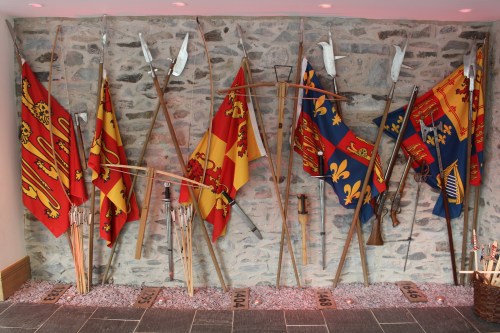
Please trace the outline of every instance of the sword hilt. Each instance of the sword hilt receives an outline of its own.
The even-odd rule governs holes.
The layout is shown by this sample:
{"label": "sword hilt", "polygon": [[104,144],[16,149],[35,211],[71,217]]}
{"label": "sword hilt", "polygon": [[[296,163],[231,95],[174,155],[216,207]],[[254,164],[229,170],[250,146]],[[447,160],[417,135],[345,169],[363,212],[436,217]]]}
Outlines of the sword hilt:
{"label": "sword hilt", "polygon": [[318,160],[318,169],[319,175],[320,177],[324,177],[324,155],[323,151],[319,151],[317,152]]}
{"label": "sword hilt", "polygon": [[169,182],[165,182],[164,185],[165,189],[164,194],[164,200],[165,202],[169,202],[171,201],[170,196],[170,184]]}
{"label": "sword hilt", "polygon": [[230,197],[230,196],[227,192],[223,191],[221,192],[222,194],[228,202],[228,203],[230,206],[234,205],[235,201],[234,199]]}

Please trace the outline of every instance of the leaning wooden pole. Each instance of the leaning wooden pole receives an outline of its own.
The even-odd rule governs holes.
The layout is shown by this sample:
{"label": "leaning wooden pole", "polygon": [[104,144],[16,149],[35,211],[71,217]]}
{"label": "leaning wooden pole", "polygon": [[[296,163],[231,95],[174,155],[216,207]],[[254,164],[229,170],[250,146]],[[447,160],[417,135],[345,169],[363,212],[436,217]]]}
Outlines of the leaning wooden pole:
{"label": "leaning wooden pole", "polygon": [[[182,172],[185,177],[189,177],[177,137],[166,103],[163,96],[163,92],[156,76],[154,68],[152,64],[152,58],[146,44],[142,41],[142,36],[140,33],[141,43],[143,46],[143,52],[147,62],[150,66],[152,79],[167,123],[171,139],[174,145],[179,164],[181,168]],[[188,186],[189,194],[196,212],[201,222],[203,236],[207,244],[208,249],[217,274],[222,288],[224,291],[228,291],[220,268],[207,230],[192,186]]]}
{"label": "leaning wooden pole", "polygon": [[[258,98],[253,98],[253,96],[258,96],[254,87],[250,87],[250,97],[253,104],[261,138],[266,152],[266,156],[272,176],[273,182],[273,186],[275,193],[281,219],[287,230],[287,243],[288,249],[291,254],[291,258],[297,286],[301,287],[298,271],[290,238],[286,222],[286,212],[283,206],[283,202],[279,188],[279,181],[275,169],[271,153],[260,106],[258,102]],[[250,85],[254,85],[251,68],[243,41],[243,34],[240,26],[237,24],[237,28],[240,38],[240,42],[242,46],[244,54],[242,61],[242,65],[246,74],[245,76],[248,84]],[[278,287],[279,283],[277,283]]]}
{"label": "leaning wooden pole", "polygon": [[[277,276],[277,287],[279,287],[281,274],[284,243],[285,235],[287,238],[287,242],[290,243],[290,236],[286,218],[288,210],[288,206],[290,199],[290,191],[294,154],[295,136],[295,132],[297,117],[297,112],[299,92],[300,88],[296,88],[295,93],[294,106],[292,112],[292,118],[290,138],[290,147],[287,171],[284,204],[285,219],[282,226],[280,245],[280,249]],[[299,85],[301,81],[301,74],[302,76],[301,68],[303,53],[303,42],[304,28],[303,19],[300,20],[300,40],[297,60],[296,71],[295,84]],[[289,251],[292,257],[293,264],[295,264],[293,249],[291,250],[291,244],[289,244]],[[280,168],[279,164],[276,168]]]}
{"label": "leaning wooden pole", "polygon": [[[391,105],[396,85],[405,54],[408,42],[407,40],[403,50],[399,46],[395,46],[396,52],[392,63],[391,72],[391,76],[392,84],[387,99],[385,107],[379,127],[379,130],[374,145],[363,183],[353,217],[350,229],[349,230],[334,280],[333,288],[337,286],[346,258],[347,253],[354,233],[358,227],[360,211],[363,204],[368,184],[371,177],[377,156],[379,146],[385,126],[390,106]],[[358,233],[359,235],[361,227],[359,228]],[[365,271],[363,274],[367,274]]]}

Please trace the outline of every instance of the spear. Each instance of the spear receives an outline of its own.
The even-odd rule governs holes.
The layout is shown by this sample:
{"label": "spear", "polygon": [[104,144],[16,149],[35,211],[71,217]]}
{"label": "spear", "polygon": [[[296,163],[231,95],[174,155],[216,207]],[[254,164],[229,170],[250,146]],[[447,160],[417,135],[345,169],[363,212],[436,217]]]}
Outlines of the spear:
{"label": "spear", "polygon": [[393,97],[395,88],[399,75],[408,42],[407,40],[403,49],[398,46],[394,46],[396,50],[391,69],[391,74],[392,84],[388,96],[376,139],[372,152],[368,167],[366,172],[360,194],[345,244],[343,250],[337,271],[334,280],[334,288],[337,286],[346,258],[347,253],[354,233],[356,228],[360,227],[359,222],[359,218],[361,207],[363,203],[367,188],[375,163],[381,138],[384,130],[389,110]]}
{"label": "spear", "polygon": [[[467,255],[468,233],[469,208],[470,194],[470,187],[471,165],[470,161],[472,153],[472,121],[474,109],[474,93],[476,74],[477,74],[476,69],[477,46],[475,40],[473,40],[469,55],[464,56],[464,75],[469,81],[469,106],[467,122],[467,143],[466,166],[466,173],[464,193],[464,201],[463,208],[464,206],[463,229],[462,249],[461,266],[461,270],[465,270],[465,267]],[[465,275],[460,275],[460,284],[465,284]]]}

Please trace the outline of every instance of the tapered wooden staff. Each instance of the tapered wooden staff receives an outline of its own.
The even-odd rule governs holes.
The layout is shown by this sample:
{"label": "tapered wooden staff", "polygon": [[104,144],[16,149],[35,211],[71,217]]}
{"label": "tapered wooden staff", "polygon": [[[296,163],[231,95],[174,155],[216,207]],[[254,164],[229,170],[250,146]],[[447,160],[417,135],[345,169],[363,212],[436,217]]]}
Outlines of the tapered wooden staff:
{"label": "tapered wooden staff", "polygon": [[[482,86],[482,91],[486,92],[488,73],[488,61],[489,35],[487,32],[483,45],[482,50],[483,54],[482,73],[482,78],[481,82]],[[478,224],[479,202],[480,198],[482,179],[481,183],[475,187],[474,206],[473,221],[472,226],[472,230],[478,230]],[[469,263],[468,267],[470,271],[472,267],[472,261],[469,258]],[[485,106],[484,110],[487,110],[487,99],[484,100]],[[481,179],[485,176],[481,173]],[[481,170],[481,166],[478,166],[480,172]],[[484,169],[484,161],[483,163],[483,171]]]}
{"label": "tapered wooden staff", "polygon": [[[253,80],[251,68],[242,38],[243,34],[240,26],[238,24],[237,26],[240,37],[240,42],[242,46],[244,55],[242,61],[242,65],[246,74],[245,76],[247,81],[251,87],[249,87],[250,92],[250,98],[254,107],[255,112],[261,138],[266,152],[266,156],[272,176],[274,190],[282,223],[286,228],[287,244],[291,259],[297,286],[300,287],[300,280],[292,246],[286,222],[286,212],[283,206],[279,185],[269,145],[261,111],[259,106],[258,99],[252,97],[257,96]],[[280,280],[279,275],[277,278],[277,286],[279,286]],[[280,259],[280,266],[281,264],[281,257]]]}
{"label": "tapered wooden staff", "polygon": [[301,226],[302,242],[302,262],[303,266],[308,264],[307,251],[307,225],[308,219],[306,205],[306,199],[307,199],[306,195],[302,194],[301,193],[298,197],[299,201],[298,202],[298,219]]}
{"label": "tapered wooden staff", "polygon": [[[95,190],[95,186],[92,182],[91,189],[90,208],[91,212],[89,218],[89,235],[88,258],[88,267],[87,271],[88,279],[88,290],[90,290],[92,285],[93,275],[93,254],[94,244],[93,246],[94,238],[95,210],[95,198],[96,194]],[[102,45],[99,64],[98,69],[98,76],[96,108],[96,114],[98,114],[101,101],[101,97],[102,83],[104,68],[104,57],[105,49],[107,41],[107,16],[103,14],[102,24],[101,39]],[[109,269],[108,267],[105,272],[106,272],[103,284],[105,280]],[[116,240],[113,246],[112,251],[114,251],[116,244]]]}
{"label": "tapered wooden staff", "polygon": [[395,87],[397,82],[407,46],[407,42],[402,50],[399,46],[395,46],[396,50],[391,69],[391,74],[392,84],[390,89],[381,121],[379,126],[379,130],[376,138],[362,186],[351,224],[343,250],[337,271],[334,280],[333,288],[337,286],[346,258],[347,253],[354,233],[356,228],[360,228],[359,217],[361,208],[363,204],[368,184],[370,180],[377,156],[378,151],[390,107],[393,98]]}
{"label": "tapered wooden staff", "polygon": [[[474,107],[474,94],[475,82],[477,73],[476,68],[477,48],[476,41],[473,39],[469,55],[464,56],[464,76],[469,79],[469,106],[467,120],[467,134],[466,165],[464,193],[464,199],[463,208],[464,212],[463,219],[463,230],[461,266],[461,270],[464,271],[467,257],[468,233],[469,208],[470,192],[471,165],[472,145],[472,131]],[[460,275],[460,284],[465,284],[465,275]]]}
{"label": "tapered wooden staff", "polygon": [[[168,109],[163,96],[163,92],[158,81],[152,61],[152,57],[146,44],[142,37],[142,34],[139,34],[144,56],[150,68],[152,78],[167,124],[169,131],[183,175],[188,179],[188,172],[183,157],[171,119]],[[202,230],[203,235],[208,247],[210,255],[223,290],[227,292],[227,288],[211,242],[198,204],[192,187],[188,187],[189,195],[190,197],[196,212],[201,222]]]}

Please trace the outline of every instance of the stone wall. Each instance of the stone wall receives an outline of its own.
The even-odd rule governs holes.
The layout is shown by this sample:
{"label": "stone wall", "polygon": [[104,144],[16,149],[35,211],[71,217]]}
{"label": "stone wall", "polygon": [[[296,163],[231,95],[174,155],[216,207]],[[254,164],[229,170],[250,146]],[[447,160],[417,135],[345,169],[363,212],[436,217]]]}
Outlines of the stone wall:
{"label": "stone wall", "polygon": [[[319,42],[327,40],[330,25],[336,54],[348,56],[337,62],[338,84],[341,93],[349,98],[343,109],[345,121],[356,134],[373,142],[378,131],[371,121],[382,113],[391,82],[389,74],[394,50],[392,44],[402,45],[407,33],[411,36],[405,61],[413,70],[402,69],[395,93],[392,109],[406,104],[414,84],[424,93],[460,65],[473,37],[480,39],[491,30],[491,45],[498,45],[498,24],[412,21],[385,21],[339,18],[305,18],[304,54],[319,73],[325,89],[331,90],[331,82],[325,71]],[[110,82],[112,97],[129,163],[136,164],[157,100],[157,96],[140,47],[138,33],[142,32],[150,47],[160,79],[165,75],[171,58],[175,57],[186,33],[190,36],[188,49],[189,59],[182,75],[171,79],[166,97],[183,155],[187,158],[207,128],[210,103],[209,71],[202,41],[194,17],[108,17],[108,38],[110,42],[105,52],[105,66]],[[94,128],[101,18],[64,19],[22,18],[15,21],[26,59],[43,82],[47,83],[50,53],[57,25],[62,27],[53,76],[53,95],[73,112],[88,111],[89,123],[83,124],[85,147],[89,148]],[[226,283],[231,286],[276,285],[281,223],[266,158],[251,163],[251,179],[238,193],[237,200],[263,233],[264,239],[259,241],[243,223],[237,214],[233,214],[226,236],[217,241],[216,250]],[[408,242],[399,241],[408,238],[416,192],[416,183],[410,176],[402,203],[401,225],[394,229],[388,219],[383,225],[384,247],[367,247],[368,269],[371,283],[404,280],[452,283],[445,221],[431,214],[438,193],[425,185],[419,203],[407,271],[402,272]],[[295,72],[299,35],[299,17],[201,17],[212,63],[215,89],[229,88],[243,56],[235,25],[240,23],[256,82],[275,81],[273,65],[292,65]],[[306,286],[331,286],[353,213],[341,207],[331,188],[326,189],[327,270],[322,270],[317,191],[317,181],[305,174],[296,156],[293,170],[289,216],[289,227],[302,284]],[[156,181],[153,192],[142,260],[134,260],[138,223],[129,223],[122,234],[112,272],[113,281],[120,284],[183,285],[183,276],[179,250],[175,250],[175,282],[168,282],[165,218],[161,196],[163,185]],[[55,239],[41,224],[28,214],[25,231],[34,278],[39,279],[73,281],[74,275],[66,238]],[[487,174],[491,181],[482,191],[480,237],[499,239],[496,194],[495,164],[499,164],[494,134],[500,126],[493,122],[493,128],[488,128]],[[146,155],[146,164],[162,170],[181,173],[164,118],[160,113]],[[196,286],[220,286],[199,227],[195,226],[193,278]],[[259,89],[259,97],[273,156],[276,152],[277,104],[275,89]],[[297,198],[298,193],[304,193],[309,197],[308,266],[301,266],[300,229],[297,219]],[[357,242],[354,237],[342,277],[342,282],[359,282],[363,281]],[[101,277],[110,251],[100,239],[95,244],[94,283]],[[281,285],[296,285],[289,254],[285,247]],[[458,264],[460,259],[462,217],[452,222]],[[386,163],[393,146],[392,141],[383,137],[381,148],[382,160]],[[404,161],[401,156],[394,171],[392,189],[399,179]],[[285,128],[289,128],[293,103],[291,98],[286,105]],[[135,187],[140,201],[144,196],[145,182],[141,177]],[[496,74],[489,86],[498,95],[500,91]],[[281,169],[285,174],[289,151],[286,147]],[[496,61],[490,72],[498,72],[498,55],[491,51]],[[370,224],[362,227],[366,239],[370,231]],[[223,97],[216,94],[215,105],[216,110]],[[490,104],[499,112],[498,102]],[[85,178],[90,182],[90,171]],[[175,187],[174,199],[179,194]],[[284,193],[285,181],[280,187]]]}

